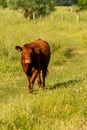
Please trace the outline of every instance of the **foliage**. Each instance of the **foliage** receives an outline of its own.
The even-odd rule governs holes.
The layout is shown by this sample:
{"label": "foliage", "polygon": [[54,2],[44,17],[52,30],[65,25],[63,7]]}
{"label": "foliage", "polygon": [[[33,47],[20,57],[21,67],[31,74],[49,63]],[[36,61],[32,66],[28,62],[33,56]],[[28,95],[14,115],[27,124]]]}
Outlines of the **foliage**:
{"label": "foliage", "polygon": [[87,10],[87,0],[78,0],[78,7],[79,5],[82,10]]}
{"label": "foliage", "polygon": [[13,1],[15,0],[10,0],[10,5],[15,9],[22,9],[24,14],[25,18],[29,18],[28,17],[31,19],[34,18],[39,18],[37,17],[43,16],[50,13],[52,11],[53,11],[55,4],[55,0],[17,0]]}
{"label": "foliage", "polygon": [[2,6],[4,8],[8,7],[7,6],[7,0],[0,0],[0,6]]}

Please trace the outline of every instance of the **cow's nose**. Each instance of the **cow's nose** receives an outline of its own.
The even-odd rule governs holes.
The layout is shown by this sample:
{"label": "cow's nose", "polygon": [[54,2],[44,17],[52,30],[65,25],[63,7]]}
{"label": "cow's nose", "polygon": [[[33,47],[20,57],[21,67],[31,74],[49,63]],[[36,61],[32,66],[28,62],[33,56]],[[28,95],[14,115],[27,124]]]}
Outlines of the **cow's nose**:
{"label": "cow's nose", "polygon": [[25,63],[31,64],[29,63],[33,62],[31,60],[27,60],[26,58]]}

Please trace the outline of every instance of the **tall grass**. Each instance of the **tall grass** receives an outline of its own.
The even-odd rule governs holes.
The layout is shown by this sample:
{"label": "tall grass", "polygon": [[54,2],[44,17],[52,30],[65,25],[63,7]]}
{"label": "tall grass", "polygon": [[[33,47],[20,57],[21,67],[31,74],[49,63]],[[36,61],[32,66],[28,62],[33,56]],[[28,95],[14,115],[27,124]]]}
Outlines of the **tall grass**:
{"label": "tall grass", "polygon": [[[7,9],[0,9],[0,129],[3,130],[87,130],[87,35],[87,12],[84,11],[79,13],[80,17],[80,21],[81,22],[77,23],[76,18],[76,12],[69,12],[68,8],[58,7],[53,14],[54,18],[52,20],[50,16],[33,21],[25,20],[21,14],[15,11]],[[32,95],[28,93],[28,81],[22,70],[20,62],[20,54],[16,52],[15,47],[17,45],[22,45],[28,42],[33,41],[40,38],[48,41],[50,45],[51,51],[51,60],[48,68],[49,72],[46,79],[46,87],[43,91],[39,89],[36,81],[34,87],[34,92]],[[62,22],[62,14],[66,18]]]}

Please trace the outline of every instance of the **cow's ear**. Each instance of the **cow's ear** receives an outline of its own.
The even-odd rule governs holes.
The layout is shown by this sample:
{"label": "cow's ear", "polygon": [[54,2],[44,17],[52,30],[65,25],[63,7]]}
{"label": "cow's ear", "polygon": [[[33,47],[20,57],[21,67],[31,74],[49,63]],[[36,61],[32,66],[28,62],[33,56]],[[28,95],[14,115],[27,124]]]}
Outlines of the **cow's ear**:
{"label": "cow's ear", "polygon": [[18,46],[17,46],[14,48],[18,51],[22,51],[22,47]]}

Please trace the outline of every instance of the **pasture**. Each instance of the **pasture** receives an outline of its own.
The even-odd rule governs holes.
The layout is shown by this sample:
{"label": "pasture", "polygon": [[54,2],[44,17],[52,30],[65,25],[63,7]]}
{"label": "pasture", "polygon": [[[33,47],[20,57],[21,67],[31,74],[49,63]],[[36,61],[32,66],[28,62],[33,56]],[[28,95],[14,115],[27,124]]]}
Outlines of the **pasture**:
{"label": "pasture", "polygon": [[[6,9],[0,9],[0,130],[87,130],[87,11],[79,12],[80,20],[77,24],[76,16],[76,12],[70,12],[67,7],[58,7],[53,14],[53,18],[51,18],[51,15],[44,18],[40,18],[34,21],[29,20],[25,20],[21,13],[12,10]],[[48,41],[51,49],[51,58],[50,63],[48,68],[49,72],[46,79],[46,86],[45,90],[41,90],[38,86],[36,81],[35,83],[34,88],[34,93],[29,95],[28,90],[28,82],[27,78],[22,69],[20,61],[20,54],[15,49],[15,45],[23,45],[28,42],[31,42],[39,38]],[[64,15],[64,20],[62,20],[62,15]]]}

